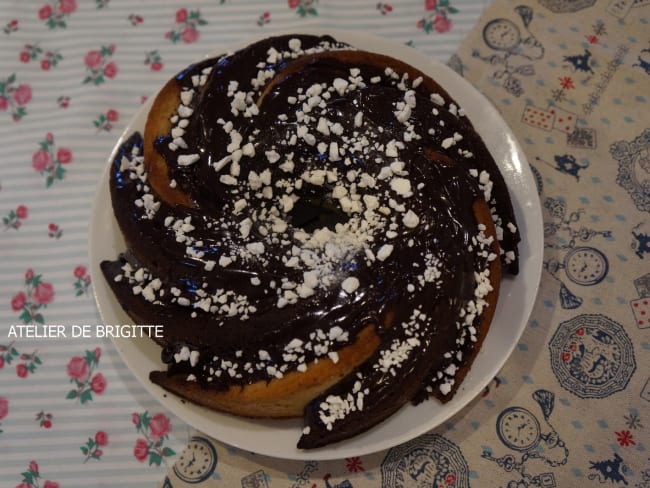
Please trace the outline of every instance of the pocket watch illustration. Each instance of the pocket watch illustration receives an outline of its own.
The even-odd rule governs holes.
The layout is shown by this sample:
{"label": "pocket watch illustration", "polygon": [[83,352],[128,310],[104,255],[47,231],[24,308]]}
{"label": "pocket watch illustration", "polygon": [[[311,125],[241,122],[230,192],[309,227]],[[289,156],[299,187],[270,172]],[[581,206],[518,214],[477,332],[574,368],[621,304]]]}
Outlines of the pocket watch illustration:
{"label": "pocket watch illustration", "polygon": [[577,247],[568,252],[564,260],[564,265],[567,276],[575,283],[586,286],[594,285],[602,281],[608,273],[608,261],[606,257],[602,252],[594,247]]}
{"label": "pocket watch illustration", "polygon": [[484,28],[483,35],[486,44],[491,48],[497,50],[509,51],[518,46],[521,40],[521,36],[519,28],[512,21],[502,18],[491,20]]}
{"label": "pocket watch illustration", "polygon": [[491,449],[485,449],[481,457],[494,462],[512,478],[507,486],[549,488],[556,487],[553,472],[532,472],[531,469],[539,469],[539,464],[528,465],[533,460],[537,460],[546,465],[554,468],[566,464],[568,459],[569,451],[565,443],[550,422],[550,417],[553,411],[555,402],[555,396],[551,391],[539,389],[532,394],[533,399],[537,402],[542,412],[545,428],[543,433],[539,419],[529,410],[520,406],[511,406],[502,411],[496,420],[496,431],[499,438],[508,448],[519,452],[496,456]]}
{"label": "pocket watch illustration", "polygon": [[504,444],[513,449],[519,451],[527,451],[536,447],[540,440],[541,436],[541,430],[539,422],[535,416],[528,410],[522,407],[515,406],[505,409],[499,416],[497,420],[497,434]]}
{"label": "pocket watch illustration", "polygon": [[213,445],[204,437],[194,436],[190,440],[186,449],[180,456],[174,465],[173,470],[176,476],[183,481],[190,483],[199,483],[210,477],[215,470],[217,463],[217,454]]}

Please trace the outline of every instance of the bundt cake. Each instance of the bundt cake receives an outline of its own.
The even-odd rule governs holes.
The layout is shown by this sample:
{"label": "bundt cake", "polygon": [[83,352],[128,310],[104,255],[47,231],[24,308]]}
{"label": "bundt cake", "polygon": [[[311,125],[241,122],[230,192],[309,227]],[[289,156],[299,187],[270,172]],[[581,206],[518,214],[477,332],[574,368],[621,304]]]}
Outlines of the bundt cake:
{"label": "bundt cake", "polygon": [[379,423],[408,402],[418,403],[432,396],[445,403],[454,396],[480,348],[495,311],[502,272],[517,274],[519,235],[508,191],[500,171],[460,106],[430,77],[397,59],[355,49],[328,36],[288,35],[260,40],[243,49],[192,64],[166,84],[152,103],[143,134],[133,133],[117,151],[109,173],[112,207],[128,248],[116,260],[101,262],[102,271],[121,305],[135,323],[164,325],[164,337],[158,339],[167,371],[152,371],[150,381],[188,400],[221,411],[248,417],[304,417],[304,430],[297,446],[308,450],[352,437]]}

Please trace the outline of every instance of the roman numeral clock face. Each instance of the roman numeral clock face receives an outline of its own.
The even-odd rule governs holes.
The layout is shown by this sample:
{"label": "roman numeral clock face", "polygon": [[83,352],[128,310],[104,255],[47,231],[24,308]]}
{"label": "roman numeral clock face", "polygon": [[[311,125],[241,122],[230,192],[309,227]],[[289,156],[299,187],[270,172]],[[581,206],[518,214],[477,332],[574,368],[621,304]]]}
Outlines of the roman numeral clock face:
{"label": "roman numeral clock face", "polygon": [[541,433],[540,424],[534,415],[529,411],[521,407],[512,407],[503,411],[499,416],[497,420],[497,433],[503,443],[514,450],[523,451],[527,451],[535,447],[539,442]]}
{"label": "roman numeral clock face", "polygon": [[606,256],[597,249],[589,247],[580,247],[574,249],[566,255],[564,263],[566,274],[573,282],[585,286],[594,285],[603,280],[608,271],[608,262]]}

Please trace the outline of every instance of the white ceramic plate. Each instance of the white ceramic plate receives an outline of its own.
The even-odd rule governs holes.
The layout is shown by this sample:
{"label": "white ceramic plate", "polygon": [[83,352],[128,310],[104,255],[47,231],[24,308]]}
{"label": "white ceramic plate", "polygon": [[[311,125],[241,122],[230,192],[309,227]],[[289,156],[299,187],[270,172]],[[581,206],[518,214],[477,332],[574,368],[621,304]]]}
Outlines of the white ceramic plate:
{"label": "white ceramic plate", "polygon": [[[524,155],[512,132],[495,108],[469,83],[446,66],[433,61],[413,48],[364,34],[328,30],[314,34],[328,33],[359,48],[389,55],[415,66],[438,81],[464,109],[499,164],[510,190],[523,241],[520,247],[520,274],[514,278],[505,278],[501,288],[501,296],[492,326],[481,350],[456,396],[445,406],[432,399],[415,407],[407,405],[389,419],[364,434],[328,447],[303,452],[295,447],[302,430],[302,420],[256,421],[219,413],[183,401],[148,381],[150,370],[165,369],[160,360],[160,349],[149,339],[115,339],[114,344],[132,372],[149,392],[179,417],[197,429],[235,447],[257,453],[281,458],[321,460],[357,456],[389,448],[431,430],[458,412],[477,396],[502,367],[511,353],[526,325],[536,297],[542,269],[543,241],[542,216],[534,179]],[[98,264],[105,259],[114,259],[125,247],[111,208],[108,180],[109,162],[96,193],[90,231],[90,259],[94,280],[95,298],[104,324],[124,324],[132,322],[123,311],[103,278]],[[146,103],[134,117],[115,146],[113,153],[134,130],[143,130],[150,103]],[[235,46],[229,46],[221,52],[238,49],[250,43],[250,39]]]}

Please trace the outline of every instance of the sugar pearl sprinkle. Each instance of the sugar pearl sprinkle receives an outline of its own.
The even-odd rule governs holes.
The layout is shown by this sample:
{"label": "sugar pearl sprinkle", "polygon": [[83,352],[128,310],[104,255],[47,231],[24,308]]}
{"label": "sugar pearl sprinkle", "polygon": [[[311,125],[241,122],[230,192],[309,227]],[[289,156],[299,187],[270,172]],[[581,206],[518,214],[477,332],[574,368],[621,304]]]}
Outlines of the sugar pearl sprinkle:
{"label": "sugar pearl sprinkle", "polygon": [[[233,79],[228,85],[229,111],[217,123],[231,141],[211,164],[223,191],[232,195],[232,202],[220,218],[208,224],[217,228],[234,229],[232,242],[238,243],[229,254],[214,255],[204,250],[191,217],[157,216],[179,244],[185,246],[187,259],[199,261],[207,273],[218,273],[234,263],[256,263],[263,266],[273,259],[280,259],[287,271],[286,277],[270,283],[253,276],[249,282],[272,299],[278,309],[293,306],[314,296],[318,290],[339,290],[340,295],[352,300],[365,285],[354,272],[359,264],[389,263],[395,256],[395,237],[408,235],[427,225],[426,218],[415,210],[412,201],[422,189],[399,155],[409,143],[432,137],[432,133],[422,133],[410,115],[419,103],[415,91],[423,79],[408,80],[408,76],[387,68],[383,75],[367,78],[357,67],[328,83],[316,83],[286,97],[286,112],[278,115],[278,121],[287,121],[284,137],[271,148],[260,149],[255,131],[239,132],[242,122],[259,116],[258,98],[275,72],[268,66],[309,53],[333,48],[329,44],[304,51],[298,39],[292,39],[286,52],[271,47],[259,64],[259,70],[247,90]],[[348,333],[335,326],[328,330],[315,330],[307,340],[295,338],[287,343],[278,357],[261,349],[254,357],[228,358],[215,357],[201,363],[209,382],[223,375],[240,379],[262,372],[269,378],[281,378],[289,371],[307,371],[308,359],[338,361],[337,350],[349,343]],[[155,304],[163,297],[195,314],[205,313],[245,321],[258,312],[247,296],[230,289],[207,290],[201,283],[193,294],[175,287],[166,287],[145,268],[135,269],[127,262],[116,281],[127,280],[134,293]],[[391,102],[395,121],[403,130],[401,139],[389,139],[360,111],[350,120],[336,119],[327,108],[328,100],[383,82],[397,87],[400,96]],[[299,201],[303,184],[327,188],[348,221],[308,232],[291,226],[289,214]],[[199,99],[198,93],[207,81],[212,69],[207,68],[191,79],[191,87],[183,88],[176,112],[170,119],[172,124],[170,148],[180,169],[204,163],[202,154],[187,145],[184,136]],[[387,345],[374,367],[395,377],[405,357],[414,353],[419,344],[418,328],[432,319],[417,309],[403,327],[409,330],[408,339]],[[329,428],[351,411],[361,411],[370,388],[361,377],[346,396],[329,396],[319,409],[320,420]],[[459,349],[465,341],[476,341],[475,318],[482,313],[489,288],[489,273],[477,273],[475,298],[466,305],[458,319]],[[140,154],[123,159],[121,170],[138,182],[139,195],[134,205],[149,219],[161,209],[146,185],[147,177]],[[440,276],[440,263],[433,252],[425,252],[418,263],[418,271],[405,293],[413,293],[435,284]],[[474,156],[463,147],[463,136],[442,126],[435,129],[442,148],[470,159]],[[309,144],[321,157],[321,168],[295,173],[297,144]],[[443,371],[440,386],[442,392],[452,386],[456,363],[461,360],[457,351],[450,351],[450,365]],[[430,96],[434,113],[444,107],[458,118],[464,115],[462,110],[435,93]],[[376,173],[356,170],[353,160],[377,155]],[[199,354],[183,346],[175,354],[173,359],[199,365]],[[492,201],[492,185],[488,174],[473,172],[488,202]],[[282,172],[246,170],[247,161],[262,160],[270,167],[278,167]],[[476,248],[490,249],[482,230],[472,237]],[[494,221],[500,233],[505,228],[514,233],[513,225]],[[278,256],[269,256],[267,248],[279,249]],[[251,204],[253,198],[263,205]]]}

